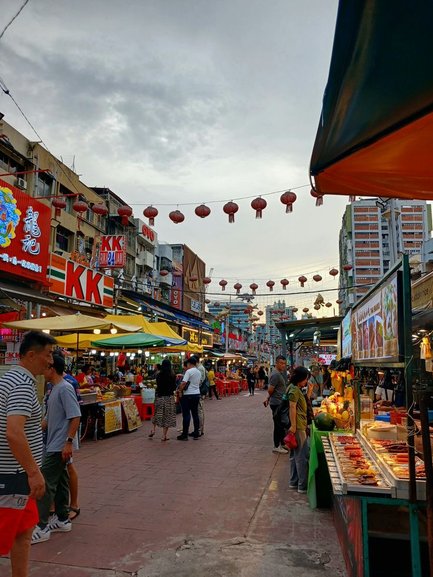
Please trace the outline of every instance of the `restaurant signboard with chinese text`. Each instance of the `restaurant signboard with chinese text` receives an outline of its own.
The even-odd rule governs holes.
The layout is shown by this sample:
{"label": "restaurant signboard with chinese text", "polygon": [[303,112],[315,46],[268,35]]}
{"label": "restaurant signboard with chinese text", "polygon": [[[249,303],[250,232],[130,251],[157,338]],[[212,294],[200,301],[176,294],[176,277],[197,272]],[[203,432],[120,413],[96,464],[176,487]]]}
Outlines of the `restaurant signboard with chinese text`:
{"label": "restaurant signboard with chinese text", "polygon": [[109,308],[113,307],[114,285],[114,278],[106,275],[73,261],[64,258],[58,255],[51,254],[51,262],[49,270],[50,292],[59,294],[65,297],[74,299],[78,301],[87,302]]}
{"label": "restaurant signboard with chinese text", "polygon": [[205,331],[197,331],[199,330],[183,327],[182,328],[182,337],[191,343],[201,345],[206,348],[212,348],[213,344],[213,334]]}
{"label": "restaurant signboard with chinese text", "polygon": [[102,235],[101,238],[99,252],[99,268],[123,268],[126,263],[126,239],[125,235]]}
{"label": "restaurant signboard with chinese text", "polygon": [[0,268],[2,272],[26,278],[46,285],[50,235],[51,208],[47,206],[15,187],[0,179]]}

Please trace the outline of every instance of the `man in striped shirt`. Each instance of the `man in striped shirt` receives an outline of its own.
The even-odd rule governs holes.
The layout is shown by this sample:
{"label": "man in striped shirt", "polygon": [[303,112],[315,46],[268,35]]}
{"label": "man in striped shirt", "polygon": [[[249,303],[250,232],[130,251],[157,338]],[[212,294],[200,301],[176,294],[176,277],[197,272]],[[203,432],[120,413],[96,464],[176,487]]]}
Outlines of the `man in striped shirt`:
{"label": "man in striped shirt", "polygon": [[36,331],[30,331],[24,335],[20,348],[20,364],[14,367],[0,379],[0,555],[10,553],[12,572],[12,577],[28,577],[28,561],[32,532],[38,520],[36,500],[42,497],[45,491],[45,482],[40,470],[42,455],[41,407],[37,399],[35,377],[44,373],[53,361],[52,352],[56,341],[51,335]]}

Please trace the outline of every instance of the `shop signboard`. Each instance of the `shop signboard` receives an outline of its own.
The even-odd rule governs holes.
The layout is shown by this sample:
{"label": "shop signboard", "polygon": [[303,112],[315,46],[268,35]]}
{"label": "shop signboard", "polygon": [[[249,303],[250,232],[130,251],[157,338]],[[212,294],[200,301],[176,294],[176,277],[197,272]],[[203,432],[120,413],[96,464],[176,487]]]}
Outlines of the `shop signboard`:
{"label": "shop signboard", "polygon": [[15,187],[0,179],[0,271],[8,273],[47,285],[47,273],[50,233],[51,208],[42,203]]}
{"label": "shop signboard", "polygon": [[201,301],[199,301],[192,299],[191,300],[191,308],[192,312],[200,313],[202,310],[202,306],[200,302]]}
{"label": "shop signboard", "polygon": [[326,365],[330,365],[332,361],[336,360],[336,354],[328,353],[323,353],[318,355],[318,359],[320,363]]}
{"label": "shop signboard", "polygon": [[197,331],[199,330],[183,327],[182,328],[182,337],[188,341],[194,344],[199,344],[206,348],[212,348],[213,344],[213,337],[212,333],[204,331]]}
{"label": "shop signboard", "polygon": [[106,275],[58,255],[51,254],[51,262],[49,270],[50,292],[54,293],[83,302],[87,302],[109,308],[113,307],[114,285],[114,281],[113,277]]}
{"label": "shop signboard", "polygon": [[398,362],[400,358],[399,333],[398,294],[398,276],[394,274],[386,280],[383,284],[370,294],[352,311],[351,326],[352,348],[352,360],[357,361],[376,361],[385,360],[389,362]]}
{"label": "shop signboard", "polygon": [[412,310],[421,309],[433,308],[433,272],[424,278],[420,280],[413,283],[412,286],[411,296],[412,300]]}
{"label": "shop signboard", "polygon": [[155,246],[156,242],[156,235],[154,231],[150,227],[145,224],[143,224],[142,229],[142,234],[145,240],[149,242],[152,246]]}
{"label": "shop signboard", "polygon": [[172,262],[172,287],[170,293],[170,303],[172,307],[182,311],[182,298],[183,276],[183,268],[182,263],[174,260]]}
{"label": "shop signboard", "polygon": [[122,430],[122,411],[121,400],[109,402],[104,404],[104,430],[105,434],[107,434]]}
{"label": "shop signboard", "polygon": [[352,345],[351,322],[351,317],[353,311],[349,310],[343,319],[341,327],[341,354],[342,358],[351,356],[352,352]]}
{"label": "shop signboard", "polygon": [[102,235],[99,250],[99,268],[123,268],[126,263],[126,235]]}

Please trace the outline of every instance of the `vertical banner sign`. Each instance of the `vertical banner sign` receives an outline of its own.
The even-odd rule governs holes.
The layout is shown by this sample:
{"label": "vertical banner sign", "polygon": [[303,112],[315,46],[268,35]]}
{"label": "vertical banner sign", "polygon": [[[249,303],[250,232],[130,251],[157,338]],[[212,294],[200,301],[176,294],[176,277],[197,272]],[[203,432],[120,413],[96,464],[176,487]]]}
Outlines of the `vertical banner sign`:
{"label": "vertical banner sign", "polygon": [[123,268],[126,263],[126,237],[123,235],[101,235],[101,242],[99,252],[99,268]]}
{"label": "vertical banner sign", "polygon": [[47,284],[47,273],[50,233],[51,208],[38,201],[17,188],[0,179],[0,271]]}

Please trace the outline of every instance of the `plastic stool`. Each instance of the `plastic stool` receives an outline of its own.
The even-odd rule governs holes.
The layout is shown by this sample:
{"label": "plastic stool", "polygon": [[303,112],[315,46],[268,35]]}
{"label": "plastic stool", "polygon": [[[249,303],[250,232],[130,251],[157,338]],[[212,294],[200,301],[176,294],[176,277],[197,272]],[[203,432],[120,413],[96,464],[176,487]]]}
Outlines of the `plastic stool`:
{"label": "plastic stool", "polygon": [[143,403],[142,405],[142,409],[141,416],[142,420],[148,420],[152,419],[155,413],[155,404],[153,403]]}

